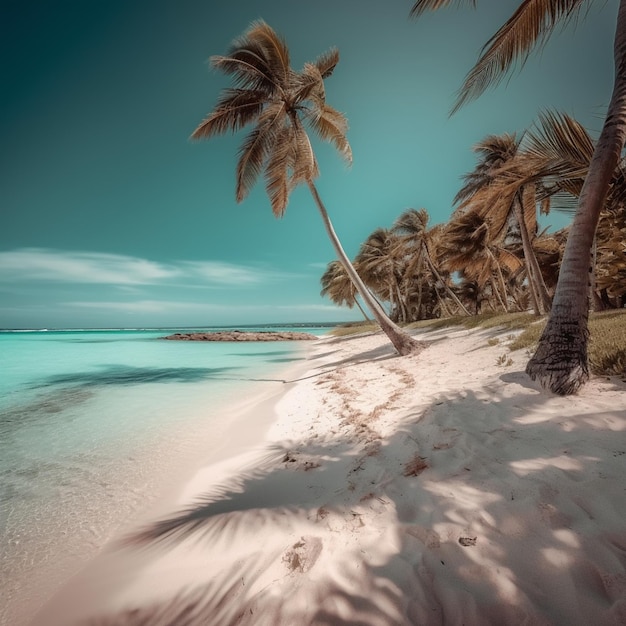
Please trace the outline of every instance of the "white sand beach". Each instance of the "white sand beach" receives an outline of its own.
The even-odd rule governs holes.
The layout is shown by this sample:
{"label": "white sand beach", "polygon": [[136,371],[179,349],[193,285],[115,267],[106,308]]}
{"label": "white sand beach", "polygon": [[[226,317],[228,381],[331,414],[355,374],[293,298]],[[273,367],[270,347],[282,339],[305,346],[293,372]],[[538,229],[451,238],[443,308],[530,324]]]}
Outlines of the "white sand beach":
{"label": "white sand beach", "polygon": [[619,378],[593,379],[577,397],[557,397],[539,390],[523,372],[528,355],[506,350],[510,332],[452,329],[415,333],[429,345],[418,355],[398,358],[383,334],[338,339],[323,338],[313,344],[305,371],[301,365],[279,399],[248,407],[236,422],[243,439],[256,427],[255,445],[242,446],[199,470],[172,502],[162,503],[146,522],[112,544],[45,605],[34,622],[37,626],[104,625],[303,625],[310,624],[583,625],[626,624],[626,383]]}

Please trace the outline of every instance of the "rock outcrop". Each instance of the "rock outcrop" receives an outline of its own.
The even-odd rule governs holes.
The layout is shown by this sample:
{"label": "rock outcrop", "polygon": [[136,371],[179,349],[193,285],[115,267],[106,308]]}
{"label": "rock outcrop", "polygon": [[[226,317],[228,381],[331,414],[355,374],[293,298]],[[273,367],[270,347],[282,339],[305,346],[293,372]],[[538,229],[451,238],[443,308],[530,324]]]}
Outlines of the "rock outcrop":
{"label": "rock outcrop", "polygon": [[169,340],[194,341],[215,341],[230,342],[253,341],[277,341],[310,340],[317,339],[317,337],[309,333],[286,331],[254,331],[250,332],[237,330],[231,331],[207,332],[181,333],[176,333],[162,338]]}

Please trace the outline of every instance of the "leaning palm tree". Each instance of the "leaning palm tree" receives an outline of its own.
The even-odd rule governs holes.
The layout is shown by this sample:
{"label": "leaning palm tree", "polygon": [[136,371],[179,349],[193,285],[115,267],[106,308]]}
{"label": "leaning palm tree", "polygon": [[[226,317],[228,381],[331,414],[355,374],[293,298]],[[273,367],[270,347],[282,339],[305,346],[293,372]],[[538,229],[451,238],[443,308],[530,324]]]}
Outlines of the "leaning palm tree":
{"label": "leaning palm tree", "polygon": [[[595,232],[615,168],[618,164],[626,138],[626,0],[620,0],[618,11],[614,44],[615,73],[614,86],[603,127],[595,147],[568,239],[549,318],[536,351],[526,368],[527,373],[545,388],[562,395],[575,393],[589,378],[588,349],[589,277]],[[525,60],[536,43],[545,41],[559,24],[575,17],[583,4],[589,4],[589,0],[524,0],[512,16],[486,44],[479,59],[467,76],[453,110],[457,109],[470,99],[478,96],[490,85],[501,80],[520,58]],[[450,4],[452,0],[417,0],[410,13],[415,17],[430,9],[436,9]]]}
{"label": "leaning palm tree", "polygon": [[351,148],[346,137],[347,123],[345,116],[327,104],[325,98],[324,79],[331,75],[340,57],[335,49],[321,55],[314,63],[306,63],[302,71],[296,72],[290,66],[289,52],[285,42],[272,28],[262,21],[257,21],[240,37],[234,41],[226,56],[211,57],[212,66],[233,78],[236,87],[224,90],[215,108],[192,133],[192,139],[205,139],[230,131],[235,132],[250,124],[255,124],[241,146],[236,175],[236,200],[241,203],[263,172],[274,216],[280,217],[284,214],[291,189],[304,182],[309,188],[320,212],[327,232],[338,257],[362,298],[399,353],[403,355],[416,351],[420,344],[394,324],[364,286],[341,245],[314,183],[319,173],[317,161],[305,128],[305,123],[322,139],[332,142],[347,162],[352,162]]}

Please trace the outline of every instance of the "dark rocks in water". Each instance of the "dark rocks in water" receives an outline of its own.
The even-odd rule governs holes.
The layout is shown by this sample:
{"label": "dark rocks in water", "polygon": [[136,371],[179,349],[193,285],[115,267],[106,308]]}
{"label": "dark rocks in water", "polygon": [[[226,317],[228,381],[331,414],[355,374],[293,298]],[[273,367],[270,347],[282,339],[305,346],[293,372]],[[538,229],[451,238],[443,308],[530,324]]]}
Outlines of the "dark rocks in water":
{"label": "dark rocks in water", "polygon": [[196,341],[220,341],[224,342],[249,341],[281,341],[304,340],[313,340],[319,338],[312,334],[301,332],[290,332],[256,331],[250,332],[234,330],[232,331],[206,332],[186,333],[176,333],[162,338],[169,340]]}

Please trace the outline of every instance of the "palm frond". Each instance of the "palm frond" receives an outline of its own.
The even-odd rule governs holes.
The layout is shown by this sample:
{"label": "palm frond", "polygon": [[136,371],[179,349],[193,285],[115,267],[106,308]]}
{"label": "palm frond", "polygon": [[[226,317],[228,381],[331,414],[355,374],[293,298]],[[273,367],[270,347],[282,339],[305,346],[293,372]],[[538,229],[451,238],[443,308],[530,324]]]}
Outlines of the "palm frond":
{"label": "palm frond", "polygon": [[274,144],[267,160],[265,167],[266,190],[271,204],[272,210],[274,215],[279,218],[283,216],[287,206],[289,194],[288,175],[289,167],[291,163],[290,157],[291,147],[291,129],[288,127],[283,127],[277,133],[274,139]]}
{"label": "palm frond", "polygon": [[245,89],[263,90],[268,94],[277,88],[275,81],[264,61],[257,53],[247,49],[238,49],[228,56],[215,55],[210,58],[210,62],[213,68],[219,70],[233,78],[235,85]]}
{"label": "palm frond", "polygon": [[499,247],[497,250],[496,255],[498,262],[502,267],[507,269],[508,271],[512,273],[517,271],[524,266],[524,262],[516,255],[509,251],[503,248]]}
{"label": "palm frond", "polygon": [[349,165],[352,163],[352,153],[350,145],[346,137],[348,126],[347,119],[342,113],[325,104],[321,110],[313,112],[307,111],[305,115],[312,128],[321,139],[333,143],[340,154]]}
{"label": "palm frond", "polygon": [[413,6],[410,12],[410,17],[418,18],[418,17],[427,11],[434,11],[446,7],[454,2],[458,5],[470,4],[475,8],[476,4],[476,0],[418,0]]}
{"label": "palm frond", "polygon": [[191,139],[207,139],[212,136],[222,134],[228,131],[236,132],[257,118],[261,112],[265,103],[265,93],[257,90],[233,89],[224,89],[214,109],[198,126],[191,135]]}
{"label": "palm frond", "polygon": [[319,100],[319,93],[321,85],[322,100],[324,93],[322,79],[318,69],[310,64],[306,63],[302,72],[298,73],[294,72],[291,80],[292,84],[292,100],[297,106],[313,97]]}
{"label": "palm frond", "polygon": [[314,64],[320,72],[322,79],[328,78],[333,72],[339,61],[339,53],[336,48],[332,48],[319,56],[314,62]]}
{"label": "palm frond", "polygon": [[275,145],[276,137],[280,134],[282,117],[284,113],[284,104],[281,102],[273,104],[266,108],[259,118],[258,124],[244,141],[240,149],[237,170],[236,201],[240,202],[247,196],[250,190],[254,185],[262,171],[270,151]]}
{"label": "palm frond", "polygon": [[580,6],[590,0],[524,0],[512,16],[492,37],[485,45],[477,62],[467,75],[451,112],[452,115],[467,102],[481,95],[487,88],[500,82],[518,60],[523,65],[537,43],[545,43],[558,24],[570,20],[575,17]]}
{"label": "palm frond", "polygon": [[305,130],[297,117],[291,127],[292,131],[291,150],[290,157],[292,165],[292,173],[290,181],[290,185],[293,189],[298,183],[314,180],[319,174],[318,164],[308,136]]}
{"label": "palm frond", "polygon": [[397,233],[409,237],[415,237],[426,232],[429,217],[428,213],[423,207],[418,210],[414,209],[408,209],[401,214],[396,220],[392,226],[392,230]]}
{"label": "palm frond", "polygon": [[574,195],[563,190],[564,191],[558,191],[552,194],[549,199],[550,201],[550,209],[554,210],[573,216],[577,210],[578,204],[578,194]]}
{"label": "palm frond", "polygon": [[544,111],[539,113],[539,121],[532,128],[528,130],[524,139],[524,150],[527,154],[551,161],[561,161],[565,163],[569,163],[581,168],[588,168],[594,149],[594,143],[586,130],[578,121],[566,114],[553,111]]}
{"label": "palm frond", "polygon": [[568,115],[547,111],[540,114],[538,123],[527,132],[524,141],[524,157],[528,162],[536,180],[541,180],[542,185],[539,189],[538,198],[542,200],[549,196],[553,198],[554,209],[572,212],[572,197],[579,196],[586,176],[594,149],[594,143],[584,127]]}
{"label": "palm frond", "polygon": [[291,70],[290,65],[290,57],[288,48],[284,39],[280,36],[268,25],[264,21],[260,20],[252,23],[245,35],[249,40],[254,42],[259,48],[270,74],[283,90],[288,88]]}
{"label": "palm frond", "polygon": [[314,110],[322,109],[325,104],[325,89],[322,77],[318,68],[314,65],[309,63],[305,63],[303,70],[297,77],[303,86],[294,90],[294,104],[297,106],[307,101],[311,104]]}
{"label": "palm frond", "polygon": [[454,197],[454,204],[463,204],[470,200],[474,194],[484,187],[492,183],[497,177],[498,169],[508,164],[517,156],[520,141],[515,134],[505,133],[501,135],[489,135],[472,147],[473,151],[478,153],[478,162],[474,170],[463,177],[464,184]]}

